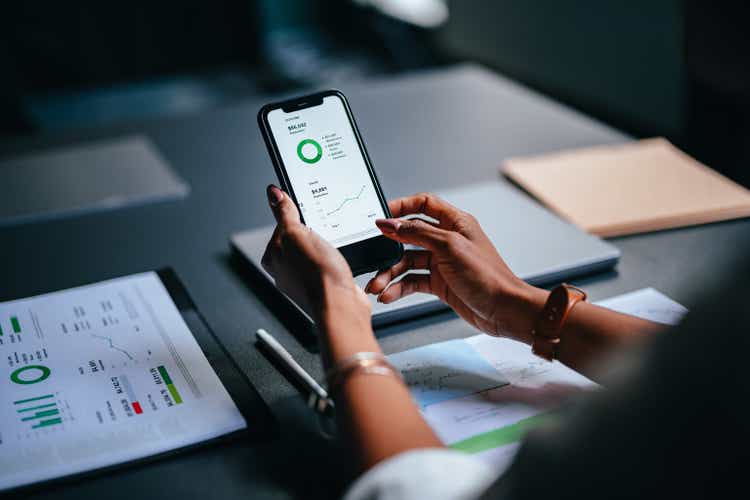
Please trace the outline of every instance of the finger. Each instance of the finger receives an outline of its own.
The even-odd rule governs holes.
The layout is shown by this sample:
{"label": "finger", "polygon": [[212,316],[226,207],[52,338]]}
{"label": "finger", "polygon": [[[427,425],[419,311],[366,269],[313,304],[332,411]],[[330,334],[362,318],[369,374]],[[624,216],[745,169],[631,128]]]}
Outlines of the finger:
{"label": "finger", "polygon": [[451,228],[455,222],[462,214],[461,210],[431,193],[422,193],[414,195],[396,199],[389,202],[389,208],[394,218],[402,217],[407,215],[416,214],[423,214],[438,220],[440,228]]}
{"label": "finger", "polygon": [[270,206],[278,224],[284,226],[288,226],[295,223],[300,223],[300,217],[298,209],[290,197],[274,184],[267,187],[267,194]]}
{"label": "finger", "polygon": [[385,304],[389,304],[409,295],[419,292],[424,293],[432,293],[430,282],[430,276],[423,274],[408,274],[397,282],[393,283],[378,297],[378,301]]}
{"label": "finger", "polygon": [[419,219],[399,220],[401,219],[380,219],[376,221],[376,225],[386,237],[403,243],[415,245],[425,248],[432,251],[437,251],[444,247],[454,238],[461,236],[457,233],[445,230]]}
{"label": "finger", "polygon": [[378,273],[370,281],[365,288],[365,292],[373,294],[379,294],[387,287],[389,283],[407,271],[415,269],[430,269],[431,255],[430,251],[411,250],[407,250],[404,254],[401,260],[391,267]]}

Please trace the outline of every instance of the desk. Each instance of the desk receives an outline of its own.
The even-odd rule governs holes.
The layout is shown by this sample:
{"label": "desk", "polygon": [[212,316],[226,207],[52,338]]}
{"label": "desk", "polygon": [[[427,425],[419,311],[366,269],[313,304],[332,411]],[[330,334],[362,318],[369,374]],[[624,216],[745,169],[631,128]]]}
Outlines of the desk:
{"label": "desk", "polygon": [[[315,422],[294,391],[254,347],[252,331],[265,326],[316,377],[322,376],[318,356],[284,328],[229,265],[227,237],[231,232],[272,222],[263,188],[276,180],[254,119],[261,102],[252,101],[212,112],[166,121],[53,138],[37,138],[18,143],[0,145],[0,155],[136,132],[148,135],[171,164],[193,188],[190,196],[182,201],[1,229],[0,300],[16,298],[169,265],[177,270],[206,319],[280,419],[280,438],[270,444],[252,445],[239,441],[207,449],[30,494],[28,499],[135,498],[281,498],[318,495],[333,497],[343,489],[351,473],[344,451],[315,435]],[[477,181],[501,182],[496,169],[504,157],[627,140],[627,136],[476,66],[461,66],[378,81],[355,83],[341,88],[348,95],[387,195],[396,196]],[[703,273],[715,270],[729,241],[750,234],[750,220],[616,239],[624,255],[617,271],[578,281],[597,299],[646,286],[653,286],[688,305],[695,289],[686,278],[698,269]],[[387,353],[471,333],[449,312],[377,332]]]}

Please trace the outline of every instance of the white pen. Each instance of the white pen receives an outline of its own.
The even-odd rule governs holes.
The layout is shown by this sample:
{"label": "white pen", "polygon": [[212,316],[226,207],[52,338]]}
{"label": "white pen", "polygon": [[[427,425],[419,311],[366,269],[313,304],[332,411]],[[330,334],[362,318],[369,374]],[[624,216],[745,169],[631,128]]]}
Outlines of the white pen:
{"label": "white pen", "polygon": [[331,415],[334,408],[334,403],[329,397],[325,389],[319,385],[315,379],[304,370],[284,347],[271,335],[263,329],[256,330],[256,337],[281,364],[288,369],[298,382],[306,388],[309,393],[307,395],[307,405],[322,414]]}

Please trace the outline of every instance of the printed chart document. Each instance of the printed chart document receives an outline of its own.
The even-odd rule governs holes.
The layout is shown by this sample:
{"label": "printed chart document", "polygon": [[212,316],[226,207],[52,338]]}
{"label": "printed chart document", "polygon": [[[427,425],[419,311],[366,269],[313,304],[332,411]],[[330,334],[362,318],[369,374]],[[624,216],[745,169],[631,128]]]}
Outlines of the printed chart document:
{"label": "printed chart document", "polygon": [[0,423],[0,490],[125,462],[193,444],[245,428],[246,422],[210,365],[157,274],[152,272],[112,280],[96,284],[0,304]]}
{"label": "printed chart document", "polygon": [[[497,338],[482,334],[476,336],[428,345],[388,356],[391,363],[400,370],[426,420],[441,439],[451,448],[469,453],[491,464],[501,473],[511,462],[525,433],[542,422],[572,394],[584,390],[596,390],[598,385],[558,361],[548,362],[532,354],[529,346],[509,339]],[[688,310],[651,287],[599,302],[601,306],[668,324],[676,324]]]}

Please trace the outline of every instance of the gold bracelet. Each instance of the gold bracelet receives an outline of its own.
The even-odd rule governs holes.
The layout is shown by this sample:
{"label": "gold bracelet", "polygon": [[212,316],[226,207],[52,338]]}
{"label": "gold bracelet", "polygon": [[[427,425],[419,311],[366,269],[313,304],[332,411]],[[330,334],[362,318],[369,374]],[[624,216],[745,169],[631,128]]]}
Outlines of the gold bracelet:
{"label": "gold bracelet", "polygon": [[403,380],[399,371],[392,366],[382,354],[371,352],[361,352],[339,362],[327,372],[326,377],[328,384],[329,392],[334,393],[343,382],[351,375],[355,373],[359,373],[371,375],[393,376],[400,380]]}

